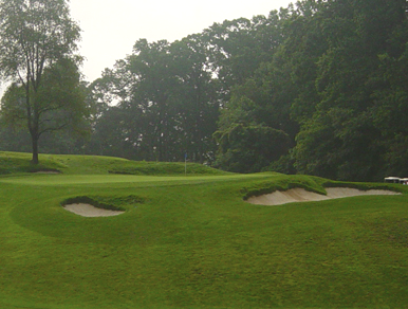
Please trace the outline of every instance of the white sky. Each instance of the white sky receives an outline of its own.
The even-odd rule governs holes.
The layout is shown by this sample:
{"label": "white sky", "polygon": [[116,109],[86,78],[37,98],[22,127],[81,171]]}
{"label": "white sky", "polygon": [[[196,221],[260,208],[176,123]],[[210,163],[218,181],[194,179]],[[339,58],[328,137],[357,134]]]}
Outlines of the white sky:
{"label": "white sky", "polygon": [[260,0],[245,1],[241,0],[209,0],[203,1],[171,0],[70,0],[71,17],[78,22],[82,30],[82,38],[79,53],[86,58],[82,70],[86,79],[91,82],[100,76],[102,71],[106,68],[112,68],[116,60],[122,59],[131,54],[134,43],[138,40],[144,38],[151,42],[165,39],[171,42],[181,39],[191,34],[199,33],[210,26],[215,22],[220,22],[244,17],[249,19],[256,15],[268,15],[271,10],[287,7],[291,0],[278,0],[274,1]]}

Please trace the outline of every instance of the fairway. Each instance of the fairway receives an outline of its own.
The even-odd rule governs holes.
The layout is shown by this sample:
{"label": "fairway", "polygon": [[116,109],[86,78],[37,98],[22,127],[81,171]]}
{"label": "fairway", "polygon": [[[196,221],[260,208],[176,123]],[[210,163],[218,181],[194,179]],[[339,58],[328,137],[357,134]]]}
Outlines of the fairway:
{"label": "fairway", "polygon": [[[201,175],[113,175],[103,171],[101,165],[95,166],[95,174],[86,166],[87,173],[81,173],[81,158],[70,157],[71,166],[66,162],[64,173],[56,175],[40,174],[8,174],[0,177],[0,309],[47,309],[224,308],[403,308],[408,302],[408,200],[405,186],[377,184],[347,184],[306,176],[290,176],[274,173],[243,175],[236,174],[214,175],[210,173]],[[398,191],[405,194],[392,196],[362,196],[317,202],[295,203],[271,207],[251,204],[244,200],[248,197],[297,187],[323,194],[325,186],[360,187],[365,190],[376,188]],[[64,201],[93,200],[101,206],[121,210],[122,214],[112,217],[83,217],[68,211],[62,207]]]}
{"label": "fairway", "polygon": [[208,182],[213,182],[230,181],[248,179],[252,179],[267,178],[268,176],[264,174],[255,174],[251,175],[236,175],[214,176],[190,176],[186,177],[182,176],[144,176],[122,175],[33,175],[30,177],[25,176],[11,177],[0,179],[0,182],[5,183],[36,185],[53,185],[73,185],[96,184],[112,184],[117,183],[141,185],[148,185],[149,183],[178,184],[186,184]]}

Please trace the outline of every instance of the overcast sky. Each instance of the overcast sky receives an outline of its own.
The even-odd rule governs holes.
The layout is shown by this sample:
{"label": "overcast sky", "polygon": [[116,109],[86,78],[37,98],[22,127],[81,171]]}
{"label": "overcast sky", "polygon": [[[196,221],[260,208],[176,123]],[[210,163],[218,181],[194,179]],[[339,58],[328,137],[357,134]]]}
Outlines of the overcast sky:
{"label": "overcast sky", "polygon": [[71,17],[78,22],[82,30],[82,39],[80,43],[80,54],[86,58],[82,70],[87,80],[92,81],[100,76],[104,68],[111,68],[116,60],[122,59],[132,52],[132,47],[137,40],[145,38],[150,42],[166,39],[171,42],[181,39],[190,34],[199,33],[216,22],[244,17],[249,19],[256,15],[268,15],[271,10],[287,7],[289,3],[295,1],[285,0],[268,1],[264,0],[239,1],[235,0],[208,0],[204,1],[180,0],[70,0]]}

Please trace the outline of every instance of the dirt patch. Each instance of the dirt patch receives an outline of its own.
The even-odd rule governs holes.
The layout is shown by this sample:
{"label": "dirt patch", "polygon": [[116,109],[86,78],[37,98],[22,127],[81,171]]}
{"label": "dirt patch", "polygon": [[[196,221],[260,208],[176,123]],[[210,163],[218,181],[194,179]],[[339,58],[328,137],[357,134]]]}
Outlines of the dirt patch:
{"label": "dirt patch", "polygon": [[254,197],[250,198],[246,201],[252,204],[261,205],[271,206],[280,205],[288,203],[298,202],[317,201],[357,196],[366,195],[398,195],[402,194],[397,192],[386,190],[369,190],[365,191],[352,188],[326,188],[327,194],[328,195],[324,195],[308,191],[304,189],[300,188],[296,188],[285,191],[276,191],[270,194]]}
{"label": "dirt patch", "polygon": [[75,204],[71,204],[63,206],[65,210],[69,211],[78,215],[85,217],[101,217],[116,216],[124,213],[124,211],[110,210],[98,208],[92,205],[83,203],[77,203]]}

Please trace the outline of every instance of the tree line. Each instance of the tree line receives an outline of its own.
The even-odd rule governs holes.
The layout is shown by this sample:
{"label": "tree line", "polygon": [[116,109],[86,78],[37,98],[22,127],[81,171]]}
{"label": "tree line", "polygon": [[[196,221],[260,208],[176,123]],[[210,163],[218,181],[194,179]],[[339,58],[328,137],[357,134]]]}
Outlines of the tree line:
{"label": "tree line", "polygon": [[[105,69],[101,77],[91,83],[78,80],[76,61],[52,61],[43,75],[57,74],[47,82],[44,78],[45,107],[57,101],[63,93],[77,93],[73,98],[65,97],[70,102],[83,102],[82,108],[74,104],[74,110],[83,111],[62,131],[47,129],[41,138],[40,148],[43,152],[112,155],[136,160],[183,161],[186,153],[190,161],[207,162],[216,167],[235,172],[254,172],[269,170],[291,173],[306,173],[339,180],[379,180],[386,175],[408,176],[408,130],[405,121],[408,111],[408,87],[407,78],[408,53],[407,0],[305,0],[265,15],[215,23],[200,33],[194,34],[175,42],[138,40],[129,56],[117,61],[113,68]],[[17,124],[18,93],[24,85],[20,82],[9,88],[2,100],[0,150],[29,150],[30,130],[17,132],[7,124]],[[77,76],[69,83],[56,85],[58,68],[70,76]],[[49,110],[48,124],[60,114],[60,107]]]}

